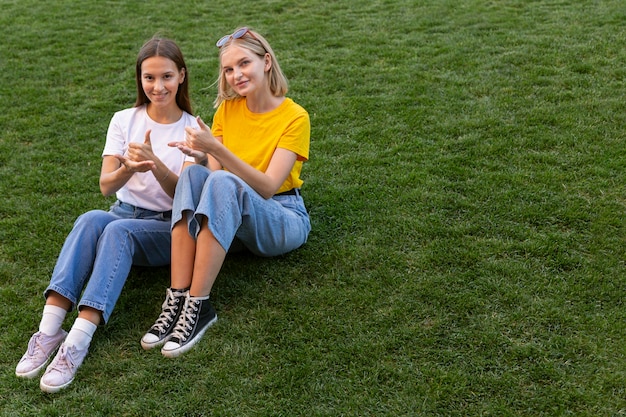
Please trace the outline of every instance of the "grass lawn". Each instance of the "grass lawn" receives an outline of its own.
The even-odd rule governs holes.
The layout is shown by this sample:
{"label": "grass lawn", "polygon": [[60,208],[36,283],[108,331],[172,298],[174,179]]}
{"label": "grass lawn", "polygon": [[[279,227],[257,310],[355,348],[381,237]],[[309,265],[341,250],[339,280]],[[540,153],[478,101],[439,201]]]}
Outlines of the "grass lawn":
{"label": "grass lawn", "polygon": [[[626,9],[621,0],[371,0],[305,0],[152,2],[0,0],[0,103],[0,384],[0,416],[626,416],[626,275],[625,175]],[[139,340],[157,316],[169,278],[169,269],[134,268],[109,324],[100,328],[73,385],[55,396],[41,393],[37,380],[18,380],[13,371],[42,315],[44,290],[65,237],[77,215],[94,208],[105,209],[114,201],[99,194],[98,178],[106,131],[112,113],[135,103],[134,64],[140,45],[157,32],[177,40],[188,61],[194,112],[211,121],[218,62],[214,41],[242,24],[254,27],[269,39],[290,81],[290,96],[310,112],[312,125],[311,160],[304,166],[304,194],[314,227],[307,245],[277,260],[241,255],[228,258],[212,294],[220,320],[191,352],[175,361],[141,349]]]}

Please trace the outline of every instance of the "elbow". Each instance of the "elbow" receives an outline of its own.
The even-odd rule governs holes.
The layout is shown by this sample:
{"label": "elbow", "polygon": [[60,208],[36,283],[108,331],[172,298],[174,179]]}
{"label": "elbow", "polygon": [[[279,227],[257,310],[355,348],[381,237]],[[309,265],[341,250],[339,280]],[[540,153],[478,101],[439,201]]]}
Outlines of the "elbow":
{"label": "elbow", "polygon": [[275,187],[274,186],[270,187],[262,187],[265,189],[257,190],[257,191],[264,199],[268,200],[272,198],[276,193],[279,189],[280,185]]}
{"label": "elbow", "polygon": [[104,197],[108,197],[114,194],[115,192],[115,190],[113,190],[105,185],[101,183],[100,184],[100,190],[102,194]]}
{"label": "elbow", "polygon": [[257,191],[263,198],[267,200],[273,197],[275,193],[276,190],[272,188],[271,190],[267,189],[257,190]]}

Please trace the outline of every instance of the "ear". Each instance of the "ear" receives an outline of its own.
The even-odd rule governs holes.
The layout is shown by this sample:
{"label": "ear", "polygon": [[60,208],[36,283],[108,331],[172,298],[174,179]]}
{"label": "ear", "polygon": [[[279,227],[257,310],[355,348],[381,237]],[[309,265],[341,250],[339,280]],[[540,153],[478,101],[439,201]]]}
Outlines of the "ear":
{"label": "ear", "polygon": [[179,83],[180,84],[182,84],[184,82],[186,75],[186,68],[182,68],[180,72],[180,75],[181,79]]}
{"label": "ear", "polygon": [[264,68],[265,72],[267,72],[271,69],[272,63],[271,57],[269,53],[266,53],[264,57]]}

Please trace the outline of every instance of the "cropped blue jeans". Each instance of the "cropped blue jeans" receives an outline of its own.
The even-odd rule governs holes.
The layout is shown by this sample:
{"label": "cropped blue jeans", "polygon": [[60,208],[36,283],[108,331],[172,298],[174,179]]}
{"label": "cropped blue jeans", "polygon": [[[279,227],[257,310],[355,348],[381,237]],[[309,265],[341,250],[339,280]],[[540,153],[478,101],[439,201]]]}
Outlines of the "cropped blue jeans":
{"label": "cropped blue jeans", "polygon": [[147,210],[117,201],[108,211],[93,210],[79,216],[64,243],[53,272],[50,283],[43,296],[47,296],[51,290],[70,300],[73,306],[78,305],[79,309],[84,306],[91,307],[102,312],[104,323],[108,321],[128,276],[132,265],[145,266],[164,266],[170,264],[171,252],[170,212],[163,213]]}
{"label": "cropped blue jeans", "polygon": [[202,165],[191,165],[183,171],[177,184],[172,211],[172,225],[184,219],[187,225],[189,233],[193,238],[197,238],[203,219],[207,217],[209,229],[225,251],[242,245],[255,255],[267,257],[284,254],[304,245],[311,229],[310,219],[302,197],[298,191],[295,195],[276,195],[269,199],[265,199],[255,191],[244,181],[235,175],[226,171],[211,171]]}

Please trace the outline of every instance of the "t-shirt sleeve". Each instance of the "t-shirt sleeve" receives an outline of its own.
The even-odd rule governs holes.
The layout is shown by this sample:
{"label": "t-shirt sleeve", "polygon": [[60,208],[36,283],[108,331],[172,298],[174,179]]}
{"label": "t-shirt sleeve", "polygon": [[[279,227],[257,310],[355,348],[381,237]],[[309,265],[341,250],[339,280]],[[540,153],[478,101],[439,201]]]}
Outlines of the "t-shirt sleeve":
{"label": "t-shirt sleeve", "polygon": [[111,119],[107,133],[105,145],[102,156],[113,155],[118,154],[123,155],[126,153],[127,147],[126,139],[121,127],[120,122],[120,116],[117,112]]}
{"label": "t-shirt sleeve", "polygon": [[214,115],[211,129],[213,136],[218,137],[223,137],[223,126],[224,112],[224,108],[225,102],[222,102],[219,106]]}
{"label": "t-shirt sleeve", "polygon": [[308,113],[303,108],[301,110],[288,126],[279,141],[277,147],[292,151],[298,155],[297,161],[308,161],[310,145],[310,121]]}

